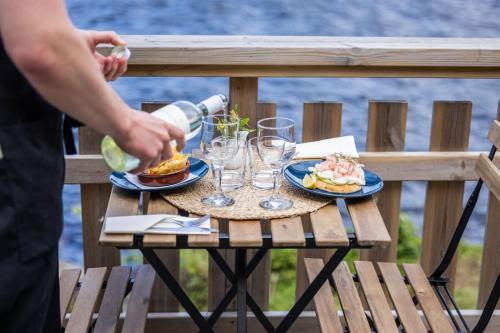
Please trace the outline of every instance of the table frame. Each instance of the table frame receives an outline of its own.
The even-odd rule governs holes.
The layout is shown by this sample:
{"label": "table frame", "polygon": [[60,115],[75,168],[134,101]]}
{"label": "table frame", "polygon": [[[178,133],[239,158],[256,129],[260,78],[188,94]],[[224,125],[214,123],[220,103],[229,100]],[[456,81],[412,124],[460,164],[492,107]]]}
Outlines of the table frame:
{"label": "table frame", "polygon": [[[329,277],[351,249],[371,248],[371,245],[360,245],[354,233],[348,233],[349,245],[337,247],[325,246],[317,246],[312,232],[304,232],[306,242],[305,246],[296,246],[278,247],[282,248],[306,249],[335,248],[336,250],[316,277],[309,285],[277,327],[272,324],[254,299],[247,291],[247,280],[268,251],[274,248],[271,234],[267,233],[262,234],[263,245],[259,247],[235,247],[231,246],[228,233],[219,232],[219,247],[201,247],[196,249],[205,249],[227,278],[232,285],[207,320],[196,307],[171,273],[155,252],[153,247],[143,246],[143,235],[134,235],[133,247],[125,247],[139,250],[152,266],[165,284],[197,325],[201,332],[214,332],[212,328],[235,296],[237,299],[237,332],[247,332],[247,305],[255,315],[258,320],[267,332],[286,332],[293,324]],[[235,249],[235,268],[234,273],[217,249]],[[190,249],[187,235],[178,235],[176,245],[173,249]],[[247,249],[259,249],[247,264]]]}

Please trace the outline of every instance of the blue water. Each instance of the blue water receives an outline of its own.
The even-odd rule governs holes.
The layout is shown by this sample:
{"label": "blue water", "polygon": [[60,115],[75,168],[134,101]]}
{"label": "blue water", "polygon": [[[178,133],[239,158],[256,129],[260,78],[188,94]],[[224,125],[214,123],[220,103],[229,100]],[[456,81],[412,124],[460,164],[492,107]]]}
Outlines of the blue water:
{"label": "blue water", "polygon": [[[337,0],[308,0],[196,1],[190,0],[160,1],[124,1],[68,0],[67,4],[70,15],[76,25],[83,29],[114,30],[121,34],[146,34],[291,35],[358,36],[495,37],[500,36],[500,2],[493,0],[472,1],[456,0],[387,1]],[[474,150],[486,150],[488,146],[485,136],[491,120],[496,116],[497,103],[500,98],[500,80],[414,79],[260,79],[259,94],[261,100],[272,100],[278,102],[278,114],[291,117],[301,122],[303,101],[326,100],[337,100],[344,103],[343,134],[355,134],[359,150],[363,150],[365,145],[368,100],[375,99],[408,100],[409,104],[406,143],[406,151],[428,150],[433,100],[469,100],[473,102],[473,120],[471,129],[470,148]],[[216,93],[227,93],[228,80],[224,78],[122,78],[112,85],[131,106],[139,109],[142,100],[170,100],[185,99],[197,101]],[[66,186],[64,195],[65,209],[65,229],[61,244],[61,258],[78,264],[82,262],[81,218],[79,210],[79,186]],[[415,223],[421,227],[424,202],[425,183],[408,182],[403,186],[402,211],[409,213]],[[467,240],[480,243],[483,238],[487,195],[483,193],[471,226],[466,234]],[[471,192],[471,184],[466,185],[466,193]]]}

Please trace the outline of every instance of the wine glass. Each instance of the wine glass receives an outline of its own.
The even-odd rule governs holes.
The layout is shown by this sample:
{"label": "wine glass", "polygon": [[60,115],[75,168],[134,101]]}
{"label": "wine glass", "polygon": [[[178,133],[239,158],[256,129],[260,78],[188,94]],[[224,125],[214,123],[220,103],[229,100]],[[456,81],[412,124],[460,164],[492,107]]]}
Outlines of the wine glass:
{"label": "wine glass", "polygon": [[231,118],[226,115],[211,115],[203,118],[202,122],[201,137],[201,146],[204,156],[210,161],[214,171],[216,191],[212,195],[202,198],[201,202],[206,205],[214,207],[225,207],[234,204],[234,200],[226,196],[222,191],[221,181],[225,161],[235,156],[239,147],[238,143],[239,119]]}
{"label": "wine glass", "polygon": [[292,201],[279,195],[283,167],[287,165],[293,158],[295,154],[296,148],[295,122],[289,118],[277,117],[272,118],[267,118],[260,120],[257,124],[257,135],[258,141],[257,146],[258,154],[262,161],[272,169],[274,180],[273,194],[259,203],[262,208],[273,210],[282,210],[290,208],[294,205]]}

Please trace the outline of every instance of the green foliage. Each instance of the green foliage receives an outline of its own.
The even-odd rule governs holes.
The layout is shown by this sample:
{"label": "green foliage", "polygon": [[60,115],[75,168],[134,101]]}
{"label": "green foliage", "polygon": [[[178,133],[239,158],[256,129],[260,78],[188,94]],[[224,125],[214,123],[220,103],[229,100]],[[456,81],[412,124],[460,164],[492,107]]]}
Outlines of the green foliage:
{"label": "green foliage", "polygon": [[[255,129],[252,129],[248,127],[248,125],[250,120],[247,116],[247,118],[240,118],[239,123],[239,131],[248,132],[250,133],[255,131]],[[238,105],[235,105],[234,108],[229,111],[229,119],[231,122],[235,122],[239,118],[238,109]],[[220,133],[224,133],[225,131],[225,122],[223,121],[219,121],[217,127],[217,128]]]}
{"label": "green foliage", "polygon": [[411,221],[407,214],[402,213],[400,216],[399,230],[398,243],[398,247],[397,252],[398,262],[408,262],[413,263],[418,261],[420,255],[421,241],[420,237],[417,236],[416,231],[415,225]]}

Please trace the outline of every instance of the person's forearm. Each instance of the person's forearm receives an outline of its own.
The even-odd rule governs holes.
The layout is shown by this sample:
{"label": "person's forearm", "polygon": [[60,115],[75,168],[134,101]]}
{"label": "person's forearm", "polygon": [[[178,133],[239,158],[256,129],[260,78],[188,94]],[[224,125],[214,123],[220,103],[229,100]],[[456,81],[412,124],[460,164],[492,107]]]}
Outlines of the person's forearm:
{"label": "person's forearm", "polygon": [[103,133],[118,136],[128,129],[130,117],[128,115],[131,111],[121,99],[106,82],[80,32],[74,28],[68,20],[60,19],[57,23],[46,22],[43,27],[32,32],[29,41],[19,38],[24,35],[23,31],[6,31],[2,26],[2,35],[7,51],[13,60],[37,91],[54,106],[86,124]]}

